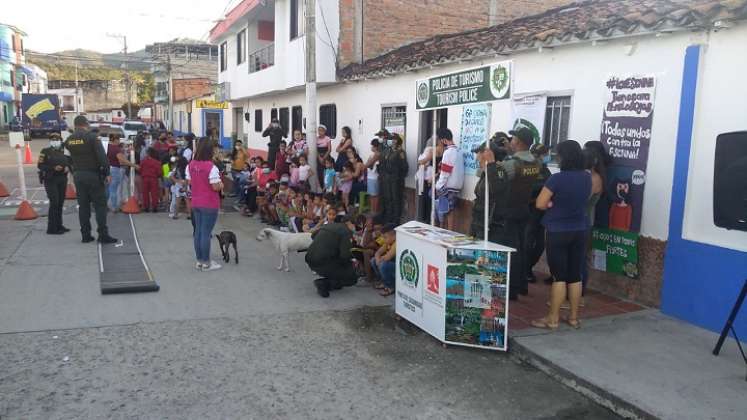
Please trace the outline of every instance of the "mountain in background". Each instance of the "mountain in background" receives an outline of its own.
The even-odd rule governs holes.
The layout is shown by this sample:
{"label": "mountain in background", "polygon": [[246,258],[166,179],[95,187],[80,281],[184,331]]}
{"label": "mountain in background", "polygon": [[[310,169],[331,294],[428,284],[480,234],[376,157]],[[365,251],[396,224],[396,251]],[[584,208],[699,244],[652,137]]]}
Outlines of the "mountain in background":
{"label": "mountain in background", "polygon": [[139,102],[149,102],[153,100],[154,86],[153,76],[151,72],[151,56],[143,49],[129,54],[126,61],[123,53],[106,54],[84,49],[62,51],[50,54],[40,54],[31,52],[27,53],[27,62],[38,65],[47,72],[48,80],[75,80],[76,76],[75,64],[78,63],[77,76],[79,80],[120,80],[125,79],[123,63],[127,61],[133,83],[133,87],[137,88]]}

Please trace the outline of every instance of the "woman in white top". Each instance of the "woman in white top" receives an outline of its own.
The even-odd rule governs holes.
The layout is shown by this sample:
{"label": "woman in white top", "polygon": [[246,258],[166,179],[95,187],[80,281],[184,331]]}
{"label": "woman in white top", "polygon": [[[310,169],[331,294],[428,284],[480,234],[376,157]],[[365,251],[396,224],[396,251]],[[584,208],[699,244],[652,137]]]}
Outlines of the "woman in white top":
{"label": "woman in white top", "polygon": [[372,154],[366,162],[365,165],[367,169],[366,173],[367,175],[367,194],[369,198],[370,207],[372,214],[378,214],[379,210],[378,166],[380,158],[380,143],[377,137],[370,141]]}

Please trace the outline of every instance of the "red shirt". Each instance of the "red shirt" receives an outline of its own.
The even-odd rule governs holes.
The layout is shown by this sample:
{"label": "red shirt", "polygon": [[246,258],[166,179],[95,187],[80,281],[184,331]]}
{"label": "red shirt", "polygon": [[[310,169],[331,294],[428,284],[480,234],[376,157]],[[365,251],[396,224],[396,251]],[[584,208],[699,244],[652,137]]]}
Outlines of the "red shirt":
{"label": "red shirt", "polygon": [[117,157],[118,153],[122,153],[122,149],[120,145],[116,145],[109,143],[107,150],[107,156],[110,166],[115,167],[120,167],[121,165]]}
{"label": "red shirt", "polygon": [[142,177],[147,178],[160,178],[162,174],[162,169],[161,164],[159,161],[148,156],[140,162],[140,173]]}

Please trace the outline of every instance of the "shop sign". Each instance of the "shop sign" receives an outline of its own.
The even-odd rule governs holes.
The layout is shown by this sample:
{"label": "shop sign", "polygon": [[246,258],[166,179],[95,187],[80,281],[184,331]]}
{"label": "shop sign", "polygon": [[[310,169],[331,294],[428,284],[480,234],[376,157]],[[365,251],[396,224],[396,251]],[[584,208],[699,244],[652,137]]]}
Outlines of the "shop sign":
{"label": "shop sign", "polygon": [[638,265],[638,240],[639,236],[637,233],[625,232],[607,229],[593,229],[592,236],[592,247],[593,267],[597,270],[622,275],[631,278],[638,278],[639,274]]}
{"label": "shop sign", "polygon": [[221,109],[228,109],[229,107],[228,102],[221,102],[213,100],[197,99],[195,102],[195,107],[198,108]]}
{"label": "shop sign", "polygon": [[421,110],[451,106],[486,102],[510,98],[511,94],[512,74],[512,61],[501,62],[416,81],[416,109]]}

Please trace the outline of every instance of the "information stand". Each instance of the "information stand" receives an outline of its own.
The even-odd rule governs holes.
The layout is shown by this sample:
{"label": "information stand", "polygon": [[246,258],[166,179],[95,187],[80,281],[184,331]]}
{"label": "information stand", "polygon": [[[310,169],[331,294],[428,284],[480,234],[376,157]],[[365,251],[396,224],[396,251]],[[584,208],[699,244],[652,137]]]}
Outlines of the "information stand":
{"label": "information stand", "polygon": [[507,350],[509,272],[510,268],[510,254],[514,249],[474,238],[419,222],[411,221],[396,228],[397,235],[396,278],[396,292],[395,307],[396,313],[444,343],[502,351]]}

